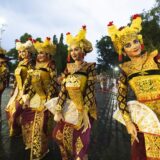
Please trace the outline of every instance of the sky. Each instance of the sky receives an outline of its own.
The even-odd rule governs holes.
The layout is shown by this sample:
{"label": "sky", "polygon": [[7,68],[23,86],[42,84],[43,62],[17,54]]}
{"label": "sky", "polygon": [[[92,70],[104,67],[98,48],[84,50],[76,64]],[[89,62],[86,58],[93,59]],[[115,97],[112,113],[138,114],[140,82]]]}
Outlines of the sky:
{"label": "sky", "polygon": [[[53,37],[54,33],[58,38],[62,32],[64,35],[69,31],[72,35],[76,35],[80,29],[82,25],[87,25],[87,33],[86,38],[91,41],[94,47],[93,52],[88,54],[85,59],[86,60],[91,62],[96,61],[97,57],[96,48],[95,49],[96,40],[100,40],[102,37],[107,35],[107,25],[109,21],[113,21],[118,26],[125,26],[129,21],[131,15],[144,12],[143,11],[147,11],[153,7],[155,3],[155,0],[0,0],[0,22],[4,20],[6,25],[5,30],[2,34],[2,47],[7,50],[15,47],[15,39],[19,39],[24,33],[32,34],[33,38],[42,37],[43,40],[46,37]],[[0,27],[2,27],[1,23]]]}

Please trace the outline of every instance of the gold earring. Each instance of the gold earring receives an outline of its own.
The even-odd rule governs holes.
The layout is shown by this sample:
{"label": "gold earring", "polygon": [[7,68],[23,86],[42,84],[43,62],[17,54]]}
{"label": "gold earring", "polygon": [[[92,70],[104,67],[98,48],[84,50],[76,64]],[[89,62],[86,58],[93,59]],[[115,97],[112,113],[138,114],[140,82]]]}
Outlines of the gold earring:
{"label": "gold earring", "polygon": [[122,55],[127,56],[125,52],[122,53],[124,54]]}

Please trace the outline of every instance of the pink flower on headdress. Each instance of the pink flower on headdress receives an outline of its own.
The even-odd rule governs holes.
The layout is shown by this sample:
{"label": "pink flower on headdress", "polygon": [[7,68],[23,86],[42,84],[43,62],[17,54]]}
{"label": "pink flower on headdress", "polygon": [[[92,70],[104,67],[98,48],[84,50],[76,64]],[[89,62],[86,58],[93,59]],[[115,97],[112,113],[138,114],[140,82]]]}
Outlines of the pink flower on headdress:
{"label": "pink flower on headdress", "polygon": [[67,62],[70,62],[71,58],[69,53],[67,57]]}
{"label": "pink flower on headdress", "polygon": [[34,39],[31,40],[33,41],[31,42],[36,43],[36,40]]}
{"label": "pink flower on headdress", "polygon": [[132,16],[132,19],[136,19],[138,17],[142,17],[138,14],[136,14]]}
{"label": "pink flower on headdress", "polygon": [[144,44],[141,44],[141,50],[144,50]]}
{"label": "pink flower on headdress", "polygon": [[122,62],[122,54],[119,54],[118,59],[119,62]]}
{"label": "pink flower on headdress", "polygon": [[86,25],[83,25],[82,27],[85,31],[86,29]]}
{"label": "pink flower on headdress", "polygon": [[49,42],[51,38],[50,37],[46,37],[46,38]]}
{"label": "pink flower on headdress", "polygon": [[32,43],[33,41],[33,40],[31,37],[27,39],[30,40]]}
{"label": "pink flower on headdress", "polygon": [[20,40],[16,39],[15,42],[20,42]]}
{"label": "pink flower on headdress", "polygon": [[113,25],[113,21],[110,21],[107,26],[112,26]]}
{"label": "pink flower on headdress", "polygon": [[71,32],[67,32],[66,35],[69,35],[70,33]]}

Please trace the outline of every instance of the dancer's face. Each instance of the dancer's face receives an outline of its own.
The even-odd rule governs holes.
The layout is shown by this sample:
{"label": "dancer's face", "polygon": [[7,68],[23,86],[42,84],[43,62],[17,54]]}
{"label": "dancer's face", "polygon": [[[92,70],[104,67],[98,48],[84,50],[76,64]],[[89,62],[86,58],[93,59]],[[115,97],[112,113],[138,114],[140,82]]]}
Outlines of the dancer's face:
{"label": "dancer's face", "polygon": [[44,52],[39,52],[41,53],[38,53],[37,57],[37,61],[40,62],[45,62],[49,60],[49,58],[48,54]]}
{"label": "dancer's face", "polygon": [[83,59],[82,57],[84,56],[82,56],[83,52],[82,54],[82,49],[80,48],[78,44],[72,44],[70,48],[70,52],[71,56],[74,61],[79,61]]}
{"label": "dancer's face", "polygon": [[26,50],[19,50],[18,52],[20,60],[21,59],[25,59],[29,58],[29,52]]}
{"label": "dancer's face", "polygon": [[132,39],[125,44],[124,47],[124,51],[127,55],[127,56],[131,58],[134,57],[139,56],[141,53],[141,45],[138,39],[132,38],[134,39]]}

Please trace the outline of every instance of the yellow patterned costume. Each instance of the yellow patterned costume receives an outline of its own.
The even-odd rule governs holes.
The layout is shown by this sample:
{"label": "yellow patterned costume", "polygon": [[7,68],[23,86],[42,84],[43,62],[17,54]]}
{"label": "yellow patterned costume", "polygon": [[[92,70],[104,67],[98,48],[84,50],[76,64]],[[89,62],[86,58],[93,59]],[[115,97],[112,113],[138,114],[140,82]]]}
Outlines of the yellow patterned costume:
{"label": "yellow patterned costume", "polygon": [[[28,74],[23,87],[24,94],[23,97],[24,101],[30,100],[29,101],[29,106],[23,106],[24,110],[21,117],[22,117],[22,134],[26,149],[30,149],[31,151],[30,158],[31,160],[36,159],[41,159],[45,156],[48,151],[48,122],[51,115],[49,113],[44,106],[44,103],[51,98],[55,96],[56,96],[57,92],[56,79],[56,73],[55,64],[49,58],[45,61],[38,61],[38,59],[37,58],[36,64],[34,68],[30,70],[28,70]],[[37,56],[38,58],[38,54],[43,54],[47,56],[49,56],[54,53],[55,53],[55,45],[51,43],[50,39],[48,37],[44,43],[36,42],[34,45],[37,51],[38,51]]]}
{"label": "yellow patterned costume", "polygon": [[[97,118],[96,107],[96,105],[94,97],[94,84],[96,79],[95,63],[88,63],[84,62],[83,65],[83,67],[79,70],[75,72],[74,69],[75,69],[75,65],[76,64],[72,63],[67,64],[67,68],[69,73],[63,81],[63,83],[61,91],[59,95],[58,104],[58,105],[63,106],[63,104],[67,96],[66,92],[68,93],[69,97],[74,103],[79,111],[83,110],[82,106],[86,105],[84,106],[87,108],[89,108],[89,112],[92,118],[93,117],[95,119]],[[85,97],[84,95],[85,93]]]}
{"label": "yellow patterned costume", "polygon": [[[159,89],[160,83],[160,71],[158,67],[158,66],[154,60],[154,58],[157,54],[157,51],[152,52],[152,53],[143,55],[144,62],[143,69],[139,71],[138,72],[137,67],[136,65],[131,63],[132,62],[127,62],[121,65],[123,72],[121,73],[119,86],[118,90],[119,94],[118,98],[120,110],[121,110],[124,120],[127,121],[131,119],[128,109],[127,104],[127,100],[128,86],[130,86],[135,95],[136,99],[150,108],[155,113],[159,120],[160,120],[160,87]],[[153,135],[150,133],[144,133],[145,144],[146,148],[146,156],[154,159],[155,158],[160,158],[160,136]],[[145,114],[141,117],[143,120],[143,116],[147,116]]]}
{"label": "yellow patterned costume", "polygon": [[[131,155],[133,160],[137,159],[154,160],[160,160],[160,72],[158,55],[158,51],[156,50],[150,53],[140,54],[140,60],[135,62],[132,58],[130,61],[122,63],[120,66],[121,72],[119,80],[118,89],[118,98],[120,114],[114,114],[114,118],[115,118],[121,122],[126,125],[129,122],[133,122],[137,128],[138,134],[139,143],[132,139],[132,148]],[[133,45],[133,40],[138,40],[137,43],[143,44],[142,37],[139,33],[141,29],[141,24],[142,20],[139,15],[134,15],[130,26],[123,27],[122,29],[118,30],[112,22],[108,26],[108,31],[115,47],[115,48],[120,56],[124,51],[124,46],[129,43]],[[149,115],[153,115],[147,119],[145,118]],[[144,114],[140,111],[144,111],[147,115]],[[136,46],[134,53],[137,51],[138,53]],[[122,115],[123,121],[121,118]],[[135,110],[133,109],[135,106]]]}
{"label": "yellow patterned costume", "polygon": [[[9,135],[11,136],[15,136],[21,134],[20,115],[20,114],[22,110],[22,103],[23,105],[22,99],[23,91],[22,91],[25,79],[26,79],[28,70],[32,68],[33,66],[33,64],[30,56],[24,57],[26,58],[21,58],[19,53],[19,55],[20,60],[17,67],[16,68],[14,73],[15,77],[14,88],[13,94],[9,101],[5,110],[6,110],[7,117],[9,126]],[[33,53],[34,49],[32,42],[30,40],[26,41],[28,42],[22,43],[18,41],[16,43],[16,48],[18,52],[20,51],[21,52],[27,52],[27,54],[29,54]]]}
{"label": "yellow patterned costume", "polygon": [[[82,111],[86,108],[82,108],[85,106],[87,108],[91,119],[97,119],[96,105],[95,98],[94,88],[95,80],[95,63],[91,63],[83,62],[83,67],[79,70],[75,72],[74,70],[75,68],[74,63],[70,63],[67,65],[68,73],[64,79],[62,83],[63,83],[59,94],[58,105],[62,106],[62,108],[65,102],[66,98],[70,98],[73,101],[77,108],[79,112],[79,114],[82,114]],[[55,126],[54,132],[54,136],[56,140],[57,140],[61,151],[62,157],[65,160],[69,160],[67,157],[75,155],[75,160],[78,157],[76,156],[83,157],[86,152],[86,147],[89,143],[89,141],[88,137],[81,133],[83,128],[81,126],[82,120],[80,117],[79,121],[79,125],[78,130],[76,126],[76,128],[72,125],[65,123],[59,123],[56,128]],[[90,130],[86,130],[86,135],[90,135]],[[75,135],[80,135],[78,136]]]}
{"label": "yellow patterned costume", "polygon": [[[92,51],[92,46],[89,41],[85,39],[86,28],[84,26],[77,35],[76,37],[72,37],[70,33],[67,34],[67,40],[69,55],[71,55],[70,50],[73,44],[79,49],[78,55],[84,54],[80,59],[74,61],[73,63],[68,63],[66,68],[61,86],[61,91],[60,91],[56,107],[57,113],[62,113],[63,107],[67,99],[70,99],[75,105],[78,111],[78,123],[76,126],[72,124],[68,123],[64,121],[60,121],[54,129],[53,136],[57,142],[60,148],[62,157],[63,160],[72,160],[70,159],[79,160],[83,160],[87,154],[89,143],[91,128],[88,127],[84,133],[83,132],[84,127],[83,125],[83,117],[85,112],[91,124],[92,124],[93,120],[97,118],[96,106],[95,95],[95,87],[94,87],[96,76],[95,63],[88,63],[84,61],[82,57],[88,53]],[[80,64],[77,68],[76,62],[79,60]]]}

